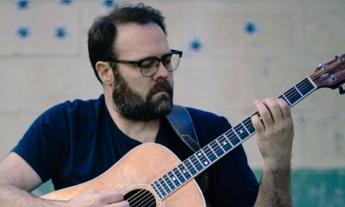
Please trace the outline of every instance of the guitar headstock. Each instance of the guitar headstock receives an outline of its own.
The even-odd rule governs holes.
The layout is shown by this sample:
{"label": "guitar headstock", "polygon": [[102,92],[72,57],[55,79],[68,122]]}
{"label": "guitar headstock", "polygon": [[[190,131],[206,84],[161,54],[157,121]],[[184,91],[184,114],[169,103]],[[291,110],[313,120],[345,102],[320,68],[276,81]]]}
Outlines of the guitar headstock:
{"label": "guitar headstock", "polygon": [[340,89],[340,93],[345,92],[341,85],[341,84],[345,83],[345,54],[341,55],[338,55],[332,60],[324,64],[320,64],[314,72],[310,77],[318,88],[323,88],[325,87],[335,89],[335,88],[339,88]]}

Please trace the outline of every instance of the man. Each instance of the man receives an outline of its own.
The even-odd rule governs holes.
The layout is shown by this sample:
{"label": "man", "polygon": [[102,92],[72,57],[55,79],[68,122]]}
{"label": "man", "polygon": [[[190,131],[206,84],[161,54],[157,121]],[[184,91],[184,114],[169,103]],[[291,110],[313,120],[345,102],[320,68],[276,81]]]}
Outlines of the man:
{"label": "man", "polygon": [[[164,20],[159,11],[144,5],[140,5],[117,8],[108,15],[97,19],[90,29],[88,43],[90,60],[96,75],[103,87],[105,93],[95,100],[66,102],[54,107],[45,112],[35,121],[15,148],[0,164],[0,202],[2,206],[18,207],[23,206],[71,206],[75,207],[108,206],[120,207],[129,206],[119,192],[100,192],[92,190],[67,202],[42,200],[27,193],[46,180],[52,179],[56,189],[62,188],[81,183],[96,177],[109,168],[131,149],[141,143],[154,142],[162,144],[169,148],[182,160],[188,157],[192,152],[175,134],[165,117],[171,111],[173,95],[173,71],[177,68],[182,52],[170,48],[167,41]],[[204,192],[207,202],[216,207],[243,206],[291,206],[290,185],[289,187],[291,149],[293,134],[293,125],[287,104],[282,100],[269,98],[254,102],[262,118],[253,115],[252,121],[257,133],[258,145],[264,160],[263,174],[260,187],[247,164],[246,156],[241,145],[209,169],[207,187]],[[196,109],[188,108],[194,123],[201,145],[205,145],[231,127],[225,118]]]}

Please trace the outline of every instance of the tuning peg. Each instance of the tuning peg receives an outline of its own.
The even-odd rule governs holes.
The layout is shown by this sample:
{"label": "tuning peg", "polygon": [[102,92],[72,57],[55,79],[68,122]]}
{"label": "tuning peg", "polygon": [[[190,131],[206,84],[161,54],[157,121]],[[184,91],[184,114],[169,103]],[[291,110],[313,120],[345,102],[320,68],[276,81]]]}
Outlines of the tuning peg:
{"label": "tuning peg", "polygon": [[335,57],[335,60],[341,60],[339,61],[344,62],[345,61],[343,57],[341,55],[337,54]]}
{"label": "tuning peg", "polygon": [[325,68],[325,64],[320,64],[316,67],[321,68]]}
{"label": "tuning peg", "polygon": [[342,95],[344,95],[345,94],[345,90],[341,85],[337,88],[339,89],[339,93]]}

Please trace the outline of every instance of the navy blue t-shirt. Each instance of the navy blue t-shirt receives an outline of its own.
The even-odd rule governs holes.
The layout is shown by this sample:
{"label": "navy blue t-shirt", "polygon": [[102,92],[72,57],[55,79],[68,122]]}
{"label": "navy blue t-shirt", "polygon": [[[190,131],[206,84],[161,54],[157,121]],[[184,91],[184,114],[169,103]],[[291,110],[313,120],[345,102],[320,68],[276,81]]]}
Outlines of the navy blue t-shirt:
{"label": "navy blue t-shirt", "polygon": [[[78,100],[65,102],[55,106],[45,112],[35,120],[13,151],[22,157],[36,172],[44,182],[52,178],[55,189],[63,188],[82,183],[98,176],[108,169],[129,151],[141,143],[124,134],[113,121],[106,107],[103,94],[98,99],[85,101]],[[239,146],[208,169],[208,187],[204,197],[215,207],[235,207],[253,206],[258,192],[258,183],[247,163],[247,159],[242,146]],[[187,108],[192,118],[201,146],[205,145],[231,127],[225,118],[203,111],[191,108]],[[155,141],[169,148],[182,160],[186,159],[192,152],[177,136],[166,120],[164,118]]]}

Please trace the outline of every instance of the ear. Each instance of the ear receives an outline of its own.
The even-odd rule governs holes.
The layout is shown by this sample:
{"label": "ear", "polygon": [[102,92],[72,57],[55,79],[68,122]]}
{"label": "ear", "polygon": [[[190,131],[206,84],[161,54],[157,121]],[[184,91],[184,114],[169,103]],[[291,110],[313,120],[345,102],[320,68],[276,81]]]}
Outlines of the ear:
{"label": "ear", "polygon": [[113,72],[112,68],[109,63],[110,62],[98,61],[96,64],[96,70],[99,77],[104,85],[111,85],[113,82]]}

